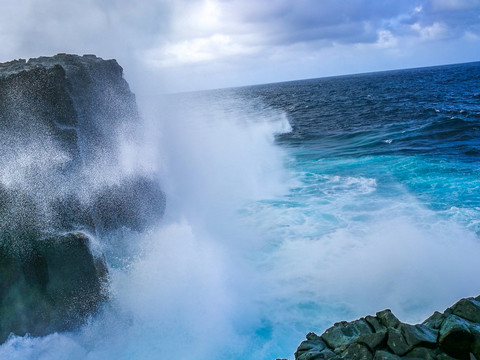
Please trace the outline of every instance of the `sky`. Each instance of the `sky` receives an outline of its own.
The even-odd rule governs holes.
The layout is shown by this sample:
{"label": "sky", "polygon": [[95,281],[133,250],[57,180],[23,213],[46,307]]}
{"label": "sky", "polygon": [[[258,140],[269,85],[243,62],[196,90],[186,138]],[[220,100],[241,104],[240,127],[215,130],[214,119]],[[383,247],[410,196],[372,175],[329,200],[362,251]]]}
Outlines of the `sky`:
{"label": "sky", "polygon": [[167,92],[186,91],[266,83],[365,72],[476,61],[480,60],[480,0],[243,0],[88,0],[76,1],[54,0],[0,0],[0,62],[63,52],[82,54],[92,53],[104,58],[115,58],[124,67],[126,79],[136,88],[145,86]]}

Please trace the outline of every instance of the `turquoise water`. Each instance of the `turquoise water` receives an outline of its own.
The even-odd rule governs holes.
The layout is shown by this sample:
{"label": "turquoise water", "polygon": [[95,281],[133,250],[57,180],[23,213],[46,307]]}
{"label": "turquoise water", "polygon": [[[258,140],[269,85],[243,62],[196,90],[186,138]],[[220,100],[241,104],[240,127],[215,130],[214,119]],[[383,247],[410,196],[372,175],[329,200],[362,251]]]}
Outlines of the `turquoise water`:
{"label": "turquoise water", "polygon": [[355,215],[349,207],[333,210],[330,214],[332,229],[338,226],[347,226],[359,216],[368,216],[370,206],[373,212],[381,212],[389,207],[408,203],[408,196],[413,197],[418,204],[445,219],[450,219],[479,235],[480,184],[478,175],[480,154],[480,62],[453,66],[398,71],[267,85],[236,90],[241,97],[261,99],[262,104],[285,111],[293,131],[277,136],[277,145],[287,149],[290,156],[287,166],[300,181],[300,186],[293,189],[283,202],[286,207],[304,206],[314,202],[320,207],[340,201],[355,202],[362,214]]}
{"label": "turquoise water", "polygon": [[101,312],[77,331],[38,338],[12,336],[0,349],[0,358],[13,359],[258,359],[293,358],[293,353],[308,331],[320,333],[337,321],[350,320],[390,307],[401,320],[414,323],[423,320],[435,310],[443,310],[459,298],[480,294],[480,104],[480,63],[309,80],[170,96],[154,112],[144,114],[145,146],[142,159],[159,175],[168,200],[164,221],[144,233],[121,232],[100,240],[110,268],[111,298]]}
{"label": "turquoise water", "polygon": [[[297,181],[283,197],[251,203],[242,211],[247,221],[262,232],[262,239],[268,239],[266,255],[260,263],[277,280],[275,302],[279,314],[294,313],[287,326],[281,318],[272,328],[274,332],[288,326],[321,331],[342,318],[351,319],[389,307],[406,321],[419,322],[436,308],[441,310],[458,297],[476,295],[480,290],[480,283],[475,274],[480,242],[480,139],[480,62],[460,65],[369,74],[275,84],[232,90],[236,95],[262,103],[257,108],[268,108],[284,111],[293,130],[277,135],[275,143],[287,152],[285,166]],[[292,306],[292,293],[296,298],[296,305]]]}

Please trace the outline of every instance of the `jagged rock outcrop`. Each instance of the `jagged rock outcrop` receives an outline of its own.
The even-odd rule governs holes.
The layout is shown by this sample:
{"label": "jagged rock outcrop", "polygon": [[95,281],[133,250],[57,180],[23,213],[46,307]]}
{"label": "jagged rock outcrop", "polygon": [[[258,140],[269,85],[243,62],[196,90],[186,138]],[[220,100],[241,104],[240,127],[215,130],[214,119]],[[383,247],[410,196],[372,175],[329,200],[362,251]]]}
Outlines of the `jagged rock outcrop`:
{"label": "jagged rock outcrop", "polygon": [[107,268],[104,256],[93,248],[94,237],[100,238],[109,231],[123,229],[141,231],[161,217],[165,206],[165,196],[155,179],[132,173],[125,175],[119,170],[121,141],[132,136],[130,131],[139,118],[135,97],[122,75],[123,71],[115,60],[104,60],[92,55],[83,56],[59,54],[52,57],[13,61],[0,64],[0,217],[0,344],[10,333],[39,335],[76,328],[90,314],[94,314],[107,296]]}
{"label": "jagged rock outcrop", "polygon": [[93,55],[75,55],[59,54],[52,57],[41,57],[36,59],[11,61],[0,65],[0,151],[0,188],[16,193],[23,192],[33,195],[37,204],[42,203],[35,215],[42,223],[69,231],[80,230],[95,232],[125,227],[141,230],[157,219],[164,212],[165,198],[157,182],[147,177],[133,174],[126,176],[118,172],[122,141],[133,137],[131,129],[138,124],[138,113],[135,97],[122,75],[123,70],[115,60],[103,60]]}
{"label": "jagged rock outcrop", "polygon": [[319,336],[314,333],[307,334],[306,340],[302,342],[295,353],[295,360],[340,359],[365,360],[426,359],[431,360],[446,360],[450,359],[469,360],[480,360],[480,295],[479,297],[462,299],[442,313],[436,312],[422,323],[415,325],[406,324],[397,319],[389,309],[379,312],[374,316],[367,316],[356,321],[336,323]]}
{"label": "jagged rock outcrop", "polygon": [[71,165],[80,162],[89,163],[101,157],[111,159],[116,157],[116,133],[120,124],[136,120],[138,115],[135,97],[122,76],[122,69],[115,60],[103,60],[93,55],[81,56],[61,54],[51,57],[42,57],[26,61],[22,59],[0,64],[0,124],[2,128],[1,140],[3,144],[25,146],[25,140],[45,140],[54,138],[57,146],[70,157]]}

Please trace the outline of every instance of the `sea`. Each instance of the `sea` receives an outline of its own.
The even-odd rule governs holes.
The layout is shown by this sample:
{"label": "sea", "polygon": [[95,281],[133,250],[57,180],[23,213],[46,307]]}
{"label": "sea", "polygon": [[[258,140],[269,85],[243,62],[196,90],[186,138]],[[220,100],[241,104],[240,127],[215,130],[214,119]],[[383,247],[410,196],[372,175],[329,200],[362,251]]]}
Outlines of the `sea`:
{"label": "sea", "polygon": [[110,300],[76,332],[52,334],[41,338],[12,336],[0,348],[0,359],[174,359],[178,360],[225,359],[259,360],[294,359],[294,351],[309,331],[320,334],[337,321],[356,319],[389,308],[403,321],[415,324],[453,304],[458,298],[480,295],[480,62],[342,76],[168,95],[150,104],[139,99],[143,121],[138,130],[144,138],[140,150],[125,149],[126,161],[140,161],[158,176],[167,197],[166,213],[157,225],[141,234],[125,230],[101,240],[110,271]]}

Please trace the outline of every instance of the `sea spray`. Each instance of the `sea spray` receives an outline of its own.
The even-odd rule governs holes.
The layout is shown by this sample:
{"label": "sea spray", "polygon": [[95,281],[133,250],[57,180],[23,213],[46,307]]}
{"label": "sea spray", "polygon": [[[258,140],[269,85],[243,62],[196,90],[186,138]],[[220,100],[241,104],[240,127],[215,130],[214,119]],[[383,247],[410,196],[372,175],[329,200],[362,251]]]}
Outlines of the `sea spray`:
{"label": "sea spray", "polygon": [[[165,218],[162,223],[140,235],[126,230],[102,235],[102,247],[110,267],[110,300],[101,312],[78,332],[64,335],[66,339],[60,340],[57,335],[51,335],[59,341],[26,338],[20,345],[15,337],[1,348],[8,355],[13,347],[22,354],[24,345],[37,342],[37,349],[47,356],[54,356],[56,345],[65,346],[62,351],[78,352],[79,345],[87,358],[156,358],[160,356],[182,358],[208,358],[213,352],[221,359],[261,349],[261,341],[252,347],[252,334],[261,322],[258,311],[249,294],[255,293],[264,285],[254,281],[255,275],[245,261],[251,251],[257,247],[255,233],[245,227],[237,215],[237,210],[247,202],[284,193],[288,188],[288,178],[283,169],[283,155],[273,144],[275,134],[290,130],[285,116],[278,112],[266,112],[263,116],[249,117],[242,110],[245,104],[238,104],[236,109],[219,103],[223,110],[212,110],[204,99],[198,99],[189,105],[203,107],[204,111],[189,113],[165,106],[160,107],[165,117],[151,121],[145,135],[162,141],[148,144],[143,150],[146,158],[161,159],[158,164],[143,163],[160,177],[169,201]],[[218,340],[219,335],[228,339],[226,344]]]}
{"label": "sea spray", "polygon": [[[2,152],[0,158],[3,171],[0,186],[0,290],[0,342],[4,341],[11,332],[18,335],[30,334],[39,336],[58,331],[72,330],[83,324],[85,318],[95,313],[107,297],[107,267],[99,245],[102,232],[125,227],[137,230],[146,225],[145,219],[160,218],[164,207],[164,196],[160,189],[142,175],[125,178],[118,165],[116,132],[128,121],[134,122],[137,116],[135,99],[122,75],[122,68],[113,60],[104,60],[92,55],[86,56],[59,54],[53,57],[11,61],[0,65],[0,115]],[[109,179],[98,181],[96,168],[102,168],[110,174]],[[147,215],[141,211],[146,205],[149,211]],[[115,168],[115,177],[107,169]]]}

